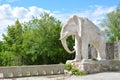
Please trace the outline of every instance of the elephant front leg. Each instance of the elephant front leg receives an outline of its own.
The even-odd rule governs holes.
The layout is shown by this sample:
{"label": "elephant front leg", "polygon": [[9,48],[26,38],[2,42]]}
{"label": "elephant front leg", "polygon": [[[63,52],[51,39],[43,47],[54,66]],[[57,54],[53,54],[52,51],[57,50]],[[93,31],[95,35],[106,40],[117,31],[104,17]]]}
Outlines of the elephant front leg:
{"label": "elephant front leg", "polygon": [[88,58],[88,43],[87,39],[83,39],[82,42],[82,56],[83,60],[87,60]]}
{"label": "elephant front leg", "polygon": [[77,61],[81,61],[81,41],[79,37],[77,36],[75,36],[75,44],[74,48],[76,52],[75,57],[75,59],[73,60]]}

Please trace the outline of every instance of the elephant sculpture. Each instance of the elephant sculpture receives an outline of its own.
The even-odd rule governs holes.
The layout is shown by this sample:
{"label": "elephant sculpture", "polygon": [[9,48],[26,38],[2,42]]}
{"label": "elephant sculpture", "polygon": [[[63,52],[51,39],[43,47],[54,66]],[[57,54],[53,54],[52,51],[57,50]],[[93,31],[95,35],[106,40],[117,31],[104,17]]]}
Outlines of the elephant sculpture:
{"label": "elephant sculpture", "polygon": [[[102,31],[94,24],[88,19],[84,17],[79,17],[75,15],[71,16],[73,17],[70,17],[66,23],[67,24],[64,24],[61,31],[60,38],[62,44],[64,48],[68,53],[72,53],[76,52],[75,59],[75,61],[80,61],[82,59],[87,60],[88,58],[88,44],[92,44],[96,49],[98,53],[97,55],[97,59],[100,60],[106,59],[105,47],[106,47],[105,41],[105,37]],[[67,37],[70,36],[72,36],[70,35],[75,36],[75,44],[74,49],[72,52],[68,47],[66,41]]]}

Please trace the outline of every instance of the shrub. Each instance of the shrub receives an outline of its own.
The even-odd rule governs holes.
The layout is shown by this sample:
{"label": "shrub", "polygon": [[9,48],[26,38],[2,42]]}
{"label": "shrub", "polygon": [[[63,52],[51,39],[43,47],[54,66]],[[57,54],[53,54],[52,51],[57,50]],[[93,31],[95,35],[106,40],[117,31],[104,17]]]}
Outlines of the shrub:
{"label": "shrub", "polygon": [[73,75],[81,76],[85,75],[85,72],[83,71],[81,71],[75,67],[74,66],[71,70]]}
{"label": "shrub", "polygon": [[116,72],[120,70],[119,69],[113,68],[111,70],[112,72]]}
{"label": "shrub", "polygon": [[72,67],[71,63],[67,63],[65,66],[65,69],[69,71],[73,68]]}
{"label": "shrub", "polygon": [[93,61],[99,61],[95,58],[92,58]]}
{"label": "shrub", "polygon": [[67,63],[65,67],[66,70],[71,71],[73,75],[77,75],[78,77],[78,75],[82,76],[86,74],[85,73],[84,71],[81,71],[74,66],[71,65],[71,63]]}

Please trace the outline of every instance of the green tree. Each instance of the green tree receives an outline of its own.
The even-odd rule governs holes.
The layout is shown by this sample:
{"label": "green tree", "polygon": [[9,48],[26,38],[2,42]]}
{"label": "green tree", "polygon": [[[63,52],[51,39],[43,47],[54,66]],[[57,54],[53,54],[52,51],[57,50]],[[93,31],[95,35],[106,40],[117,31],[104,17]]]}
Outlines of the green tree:
{"label": "green tree", "polygon": [[22,41],[23,43],[22,35],[23,31],[22,30],[22,26],[20,22],[18,21],[20,20],[16,20],[15,25],[8,26],[8,28],[7,35],[4,35],[3,33],[3,37],[5,44],[5,51],[3,52],[10,52],[14,55],[16,56],[16,62],[15,60],[16,64],[17,65],[21,65],[22,64],[21,61],[22,63],[22,58],[24,54],[22,52]]}
{"label": "green tree", "polygon": [[120,3],[115,10],[107,14],[106,17],[101,24],[101,26],[105,28],[105,31],[107,35],[108,41],[109,42],[117,41],[120,40]]}
{"label": "green tree", "polygon": [[8,52],[4,53],[5,52],[0,52],[0,66],[11,66],[15,65],[15,62],[14,59],[15,61],[14,56],[12,53]]}
{"label": "green tree", "polygon": [[[0,41],[0,62],[1,60],[0,66],[4,66],[19,65],[32,65],[47,64],[51,64],[64,63],[69,59],[74,58],[74,53],[73,55],[69,54],[64,50],[60,40],[59,40],[61,28],[62,26],[60,21],[46,13],[42,14],[38,17],[33,17],[29,22],[21,23],[20,24],[19,20],[16,20],[14,25],[8,26],[7,35],[3,34],[3,41]],[[73,42],[71,38],[69,38],[68,43],[70,47],[71,49],[73,44]]]}
{"label": "green tree", "polygon": [[4,44],[3,41],[0,41],[0,52],[2,52]]}
{"label": "green tree", "polygon": [[30,21],[28,23],[27,22],[25,26],[27,26],[30,28],[27,28],[29,32],[29,34],[27,33],[25,34],[27,39],[26,38],[25,44],[28,44],[33,46],[29,46],[27,45],[29,48],[25,48],[30,50],[25,50],[29,52],[26,53],[30,55],[28,56],[32,56],[31,59],[28,59],[35,64],[50,64],[61,63],[59,62],[65,63],[65,61],[69,59],[74,55],[71,55],[67,53],[66,52],[63,48],[59,39],[61,28],[61,22],[53,17],[46,13],[40,15],[40,18],[34,18]]}

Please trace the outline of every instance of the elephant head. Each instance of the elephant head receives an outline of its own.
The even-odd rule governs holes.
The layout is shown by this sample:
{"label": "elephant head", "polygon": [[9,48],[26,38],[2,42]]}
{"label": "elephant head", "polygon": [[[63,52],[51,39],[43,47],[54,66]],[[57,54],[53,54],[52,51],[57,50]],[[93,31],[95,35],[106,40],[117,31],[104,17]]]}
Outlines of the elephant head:
{"label": "elephant head", "polygon": [[75,36],[78,32],[79,29],[78,28],[79,24],[78,26],[78,19],[77,21],[78,17],[75,15],[71,17],[70,17],[66,23],[67,24],[63,25],[61,32],[60,37],[61,42],[65,50],[69,53],[74,53],[75,51],[76,50],[71,51],[68,47],[66,41],[67,37],[70,36]]}

